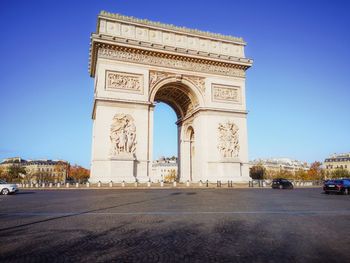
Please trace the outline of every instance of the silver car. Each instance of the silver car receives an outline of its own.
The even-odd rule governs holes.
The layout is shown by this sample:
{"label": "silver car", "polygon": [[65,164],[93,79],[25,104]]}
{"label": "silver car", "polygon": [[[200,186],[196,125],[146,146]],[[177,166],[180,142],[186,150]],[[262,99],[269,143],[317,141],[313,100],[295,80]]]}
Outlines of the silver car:
{"label": "silver car", "polygon": [[18,192],[18,189],[16,184],[10,184],[5,181],[0,179],[0,192],[2,195],[6,195]]}

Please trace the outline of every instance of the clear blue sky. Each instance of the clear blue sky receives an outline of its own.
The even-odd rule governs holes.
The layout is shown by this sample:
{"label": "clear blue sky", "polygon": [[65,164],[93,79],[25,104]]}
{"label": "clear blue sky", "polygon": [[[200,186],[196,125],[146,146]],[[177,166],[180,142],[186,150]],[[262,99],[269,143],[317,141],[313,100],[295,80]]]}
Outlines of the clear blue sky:
{"label": "clear blue sky", "polygon": [[[209,31],[243,37],[247,42],[246,55],[254,60],[254,64],[247,74],[247,95],[249,146],[250,159],[261,157],[289,157],[307,161],[322,160],[330,154],[336,152],[350,152],[350,146],[350,1],[303,1],[299,0],[253,1],[246,0],[234,1],[138,1],[126,0],[64,1],[32,1],[0,0],[1,39],[0,44],[1,59],[0,68],[0,107],[1,111],[0,134],[0,158],[19,156],[26,158],[60,158],[89,167],[90,163],[92,122],[91,115],[93,96],[93,82],[88,73],[89,34],[95,30],[97,14],[102,10]],[[176,141],[175,113],[165,105],[157,105],[155,115],[155,156],[177,154]]]}

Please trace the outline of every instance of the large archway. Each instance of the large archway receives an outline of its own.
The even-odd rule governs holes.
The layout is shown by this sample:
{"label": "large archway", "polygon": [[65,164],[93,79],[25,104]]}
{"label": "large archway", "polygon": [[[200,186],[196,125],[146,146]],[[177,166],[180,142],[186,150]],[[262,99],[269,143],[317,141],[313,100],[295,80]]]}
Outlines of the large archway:
{"label": "large archway", "polygon": [[91,181],[109,182],[136,181],[143,182],[152,181],[154,108],[157,101],[166,103],[173,108],[177,116],[179,172],[179,181],[214,181],[218,180],[249,181],[249,174],[245,94],[245,71],[252,65],[252,61],[244,56],[245,41],[238,38],[183,28],[102,12],[98,17],[97,32],[92,34],[90,54],[90,74],[94,79],[94,103],[92,115],[93,123]]}
{"label": "large archway", "polygon": [[[177,181],[193,181],[196,162],[194,154],[195,145],[194,134],[194,127],[187,124],[193,121],[193,114],[195,110],[199,108],[201,99],[197,98],[201,96],[191,82],[185,78],[173,76],[163,79],[156,84],[150,95],[150,101],[153,103],[162,102],[168,104],[175,112],[177,116],[177,122],[176,122],[178,134],[177,138],[178,156],[178,160]],[[154,178],[154,180],[158,180],[158,178]]]}

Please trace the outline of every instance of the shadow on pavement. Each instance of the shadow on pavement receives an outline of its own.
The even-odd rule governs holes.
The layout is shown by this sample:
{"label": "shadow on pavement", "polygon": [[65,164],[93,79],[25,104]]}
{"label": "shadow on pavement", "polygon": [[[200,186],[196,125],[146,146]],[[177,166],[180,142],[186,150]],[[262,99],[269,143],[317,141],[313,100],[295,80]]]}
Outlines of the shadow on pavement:
{"label": "shadow on pavement", "polygon": [[335,254],[338,262],[349,262],[349,257],[344,250],[331,246],[325,241],[318,241],[314,236],[301,238],[296,234],[284,235],[270,231],[260,224],[248,224],[244,221],[236,219],[219,219],[211,228],[201,223],[189,223],[185,221],[169,222],[150,218],[145,224],[145,217],[136,217],[131,221],[123,221],[112,227],[101,230],[73,229],[48,229],[36,230],[27,228],[23,231],[14,230],[7,233],[18,243],[12,243],[10,238],[0,253],[1,262],[21,262],[30,260],[32,262],[78,262],[82,261],[87,262],[333,262]]}

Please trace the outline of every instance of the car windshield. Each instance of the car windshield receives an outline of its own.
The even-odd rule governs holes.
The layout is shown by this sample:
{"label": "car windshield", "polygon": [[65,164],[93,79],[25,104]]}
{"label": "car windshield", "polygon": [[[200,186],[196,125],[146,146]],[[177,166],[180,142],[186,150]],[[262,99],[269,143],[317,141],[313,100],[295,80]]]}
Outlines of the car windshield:
{"label": "car windshield", "polygon": [[342,182],[342,180],[330,180],[325,183],[329,184],[341,184]]}
{"label": "car windshield", "polygon": [[340,184],[344,182],[341,180],[335,180],[335,182],[334,180],[335,184]]}

